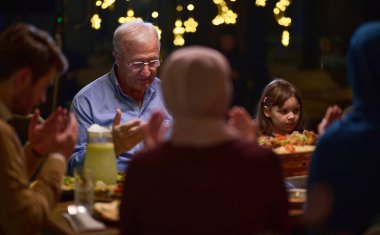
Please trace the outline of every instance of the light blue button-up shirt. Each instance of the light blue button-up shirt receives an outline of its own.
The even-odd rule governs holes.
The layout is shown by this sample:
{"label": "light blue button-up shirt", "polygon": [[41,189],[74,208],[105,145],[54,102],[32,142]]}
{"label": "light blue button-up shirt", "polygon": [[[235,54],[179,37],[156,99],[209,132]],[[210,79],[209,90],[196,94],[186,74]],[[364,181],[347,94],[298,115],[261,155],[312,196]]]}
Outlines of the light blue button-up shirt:
{"label": "light blue button-up shirt", "polygon": [[[82,88],[73,99],[71,106],[70,111],[75,113],[78,123],[79,139],[68,165],[68,175],[72,175],[74,167],[83,165],[86,151],[87,137],[87,128],[93,124],[97,124],[108,127],[112,127],[117,108],[121,108],[122,114],[121,123],[127,122],[137,118],[147,123],[153,111],[159,110],[163,111],[167,119],[171,121],[172,117],[165,107],[162,96],[160,84],[160,79],[155,78],[150,87],[145,92],[141,108],[135,100],[122,92],[115,75],[115,64],[111,71]],[[119,172],[125,172],[132,155],[143,148],[143,143],[141,142],[128,152],[122,154],[117,157],[118,169]]]}

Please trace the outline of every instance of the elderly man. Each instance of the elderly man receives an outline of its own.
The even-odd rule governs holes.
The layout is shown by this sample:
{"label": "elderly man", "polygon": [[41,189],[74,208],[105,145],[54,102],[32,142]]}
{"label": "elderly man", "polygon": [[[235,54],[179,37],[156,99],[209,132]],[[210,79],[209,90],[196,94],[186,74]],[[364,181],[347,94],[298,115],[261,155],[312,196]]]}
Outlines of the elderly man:
{"label": "elderly man", "polygon": [[86,150],[87,134],[87,128],[93,124],[97,124],[108,127],[112,125],[113,131],[114,145],[118,163],[118,168],[119,172],[124,172],[128,165],[131,155],[142,149],[143,145],[141,142],[143,138],[142,128],[145,122],[149,119],[152,112],[156,110],[162,110],[168,120],[171,120],[171,116],[164,106],[161,93],[160,81],[156,76],[157,70],[160,65],[160,44],[157,32],[154,26],[150,23],[144,22],[140,20],[136,20],[120,25],[115,31],[113,40],[114,50],[113,55],[115,59],[115,63],[111,71],[84,87],[74,98],[71,109],[76,115],[79,125],[79,140],[76,146],[75,151],[70,160],[68,173],[72,175],[74,167],[83,165]]}
{"label": "elderly man", "polygon": [[[58,73],[65,71],[67,67],[66,59],[51,37],[45,32],[29,24],[19,23],[11,26],[0,35],[0,183],[1,187],[0,200],[0,234],[36,234],[42,230],[49,210],[59,197],[63,175],[66,171],[66,161],[70,157],[77,139],[76,117],[72,114],[67,128],[67,111],[58,108],[45,122],[38,124],[39,110],[34,111],[29,128],[27,144],[23,149],[15,131],[8,123],[12,114],[25,115],[31,112],[32,108],[46,99],[46,89],[55,79]],[[33,174],[36,181],[33,187],[29,185],[29,180]]]}

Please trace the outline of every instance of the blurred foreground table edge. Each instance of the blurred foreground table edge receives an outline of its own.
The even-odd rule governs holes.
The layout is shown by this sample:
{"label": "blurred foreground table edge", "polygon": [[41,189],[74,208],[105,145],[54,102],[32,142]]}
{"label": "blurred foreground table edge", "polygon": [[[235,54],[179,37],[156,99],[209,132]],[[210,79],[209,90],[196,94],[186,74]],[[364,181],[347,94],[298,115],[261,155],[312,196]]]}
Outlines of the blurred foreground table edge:
{"label": "blurred foreground table edge", "polygon": [[46,228],[45,227],[46,234],[59,235],[73,235],[77,234],[84,235],[119,235],[119,231],[117,227],[113,227],[109,226],[104,230],[98,231],[93,231],[77,233],[73,230],[67,221],[63,216],[63,213],[67,211],[67,206],[74,203],[71,201],[67,202],[61,202],[56,205],[50,212],[48,216]]}

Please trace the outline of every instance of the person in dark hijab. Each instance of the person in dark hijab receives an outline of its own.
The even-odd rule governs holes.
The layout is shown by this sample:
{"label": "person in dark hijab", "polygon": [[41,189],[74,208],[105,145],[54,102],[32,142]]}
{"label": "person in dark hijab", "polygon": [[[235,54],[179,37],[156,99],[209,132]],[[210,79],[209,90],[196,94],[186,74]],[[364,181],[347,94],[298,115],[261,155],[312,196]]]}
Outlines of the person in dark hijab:
{"label": "person in dark hijab", "polygon": [[366,22],[354,32],[349,45],[347,70],[348,80],[353,92],[353,99],[352,110],[330,126],[321,137],[318,142],[311,161],[308,186],[308,204],[306,210],[306,218],[313,220],[313,224],[323,223],[323,234],[362,234],[376,219],[380,213],[380,160],[379,156],[380,130],[380,98],[379,94],[380,88],[380,21]]}

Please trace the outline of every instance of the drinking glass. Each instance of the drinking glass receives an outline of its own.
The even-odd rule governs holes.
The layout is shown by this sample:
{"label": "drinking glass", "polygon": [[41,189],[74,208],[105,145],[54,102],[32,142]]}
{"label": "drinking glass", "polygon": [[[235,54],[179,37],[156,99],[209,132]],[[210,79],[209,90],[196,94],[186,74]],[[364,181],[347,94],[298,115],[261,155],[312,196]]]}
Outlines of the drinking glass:
{"label": "drinking glass", "polygon": [[94,191],[94,187],[92,171],[88,168],[78,167],[74,169],[74,177],[75,181],[74,186],[74,198],[75,204],[79,206],[80,205],[84,206],[91,214],[92,212],[93,206],[95,198]]}

